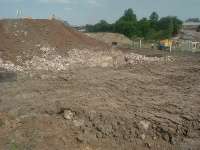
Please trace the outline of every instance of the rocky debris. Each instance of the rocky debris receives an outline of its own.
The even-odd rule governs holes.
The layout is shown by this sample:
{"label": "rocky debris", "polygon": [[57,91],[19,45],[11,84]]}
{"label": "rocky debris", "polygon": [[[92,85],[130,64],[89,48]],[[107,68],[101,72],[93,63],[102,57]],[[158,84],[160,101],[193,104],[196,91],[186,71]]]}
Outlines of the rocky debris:
{"label": "rocky debris", "polygon": [[140,125],[141,124],[143,129],[146,130],[148,130],[150,125],[150,122],[143,120],[144,121],[140,121]]}
{"label": "rocky debris", "polygon": [[78,142],[83,143],[85,142],[85,138],[82,134],[80,135],[76,138]]}
{"label": "rocky debris", "polygon": [[0,68],[2,68],[9,71],[15,71],[13,72],[19,71],[23,71],[23,67],[22,67],[18,65],[16,65],[9,61],[3,61],[0,57]]}
{"label": "rocky debris", "polygon": [[43,47],[41,50],[44,52],[46,52],[40,57],[34,56],[30,61],[26,61],[24,65],[24,69],[27,70],[49,70],[53,71],[68,70],[73,67],[84,67],[82,66],[92,67],[99,66],[104,67],[108,67],[113,65],[113,61],[111,56],[107,56],[104,52],[93,52],[92,50],[86,49],[81,50],[77,49],[73,49],[68,52],[68,56],[66,57],[56,54],[55,49],[46,47],[48,48]]}
{"label": "rocky debris", "polygon": [[74,113],[70,110],[64,110],[63,117],[67,120],[73,120],[74,116]]}
{"label": "rocky debris", "polygon": [[26,61],[24,65],[24,70],[30,71],[31,70],[43,70],[58,71],[65,70],[69,69],[69,65],[66,59],[62,58],[63,57],[58,55],[56,56],[52,59],[48,59],[35,56],[29,61]]}
{"label": "rocky debris", "polygon": [[141,134],[140,136],[142,140],[145,140],[146,136],[145,134]]}
{"label": "rocky debris", "polygon": [[47,47],[42,47],[40,48],[41,54],[41,56],[34,56],[29,60],[24,61],[26,62],[22,62],[22,58],[21,56],[17,56],[17,62],[21,62],[21,66],[17,65],[12,64],[14,63],[9,62],[5,63],[4,64],[2,60],[0,60],[0,67],[4,68],[11,71],[20,71],[29,72],[33,70],[59,71],[68,70],[72,68],[85,67],[114,67],[116,68],[125,65],[134,65],[146,63],[154,63],[171,62],[175,60],[173,58],[169,56],[165,57],[148,57],[134,53],[124,53],[119,50],[111,49],[111,51],[98,51],[94,52],[93,50],[85,49],[72,49],[67,52],[67,56],[62,56],[58,54],[55,48]]}
{"label": "rocky debris", "polygon": [[137,138],[143,140],[145,140],[147,136],[149,137],[153,137],[152,133],[150,132],[143,132],[149,129],[150,123],[150,122],[142,120],[139,124],[140,126],[141,124],[141,130],[138,128],[138,124],[134,121],[126,120],[126,118],[121,118],[117,116],[108,116],[102,113],[97,113],[94,111],[87,112],[83,110],[71,110],[65,109],[63,115],[64,113],[64,118],[69,121],[71,121],[72,125],[76,128],[80,128],[81,130],[81,134],[80,132],[77,138],[77,141],[83,143],[90,141],[92,140],[90,139],[98,139],[113,138],[117,141],[119,141],[123,140],[131,142],[133,139]]}
{"label": "rocky debris", "polygon": [[147,57],[147,56],[134,53],[130,53],[129,55],[125,55],[125,59],[128,64],[137,65],[135,64],[150,63],[154,62],[152,63],[167,62],[173,62],[175,60],[172,56],[158,57],[154,56],[156,57]]}
{"label": "rocky debris", "polygon": [[[137,117],[132,120],[129,119],[125,117],[120,117],[116,115],[111,116],[105,113],[100,113],[93,110],[88,112],[86,110],[78,109],[80,110],[75,109],[71,110],[67,109],[64,109],[64,117],[68,122],[69,120],[74,128],[81,129],[76,137],[76,140],[80,143],[91,143],[91,141],[98,141],[98,140],[110,138],[115,139],[116,142],[121,142],[126,141],[131,142],[135,140],[135,139],[143,141],[142,142],[147,148],[151,148],[152,146],[152,142],[155,141],[163,139],[164,140],[169,143],[173,145],[182,141],[182,137],[183,131],[179,131],[177,130],[173,132],[169,129],[174,125],[168,125],[170,126],[166,127],[162,124],[161,126],[152,120],[154,118],[148,118],[149,120],[143,120],[139,117]],[[136,120],[141,120],[141,121],[137,122]],[[180,128],[184,128],[184,125],[181,127]]]}
{"label": "rocky debris", "polygon": [[82,119],[78,119],[80,120],[73,120],[73,122],[74,126],[79,127],[80,127],[84,126],[84,122],[86,122]]}

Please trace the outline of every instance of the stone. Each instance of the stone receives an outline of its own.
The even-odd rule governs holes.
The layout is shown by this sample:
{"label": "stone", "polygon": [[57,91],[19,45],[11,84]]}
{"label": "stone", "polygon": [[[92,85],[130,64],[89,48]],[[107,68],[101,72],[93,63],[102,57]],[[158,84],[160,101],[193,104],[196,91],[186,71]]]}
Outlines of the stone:
{"label": "stone", "polygon": [[173,145],[177,144],[176,143],[176,139],[173,137],[170,138],[170,143]]}
{"label": "stone", "polygon": [[145,143],[145,146],[150,149],[151,148],[151,144],[149,143]]}
{"label": "stone", "polygon": [[65,110],[63,116],[64,114],[64,118],[67,120],[73,120],[74,115],[72,111],[70,110]]}
{"label": "stone", "polygon": [[79,135],[76,139],[78,142],[83,143],[85,142],[85,139],[83,135]]}
{"label": "stone", "polygon": [[98,138],[103,138],[103,136],[101,132],[97,132],[96,135],[97,138],[100,139]]}
{"label": "stone", "polygon": [[141,134],[140,136],[142,140],[145,140],[146,136],[145,134]]}
{"label": "stone", "polygon": [[80,127],[84,125],[84,120],[80,119],[81,120],[74,120],[73,122],[76,127]]}
{"label": "stone", "polygon": [[113,130],[112,131],[112,126],[110,125],[106,125],[100,124],[99,126],[98,124],[97,130],[101,132],[106,135],[107,135],[111,134]]}
{"label": "stone", "polygon": [[144,121],[140,121],[140,125],[141,125],[143,129],[148,130],[150,125],[150,122],[143,120]]}
{"label": "stone", "polygon": [[170,142],[170,138],[168,134],[167,133],[163,133],[162,136],[162,137],[165,141]]}

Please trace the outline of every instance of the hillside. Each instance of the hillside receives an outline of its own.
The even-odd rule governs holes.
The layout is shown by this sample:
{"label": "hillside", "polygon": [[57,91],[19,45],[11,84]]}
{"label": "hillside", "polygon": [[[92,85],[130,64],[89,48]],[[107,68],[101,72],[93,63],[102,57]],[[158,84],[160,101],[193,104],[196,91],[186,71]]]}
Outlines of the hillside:
{"label": "hillside", "polygon": [[1,40],[0,49],[0,57],[5,60],[12,60],[15,64],[17,60],[17,56],[21,56],[25,60],[37,55],[40,56],[41,53],[40,48],[45,47],[50,47],[55,49],[57,53],[61,55],[65,55],[67,51],[73,48],[83,49],[84,48],[90,48],[94,50],[97,49],[105,49],[106,45],[93,39],[88,37],[81,33],[69,27],[67,27],[61,22],[55,20],[35,19],[26,19],[14,20],[8,19],[10,20],[0,20],[0,42]]}
{"label": "hillside", "polygon": [[88,34],[88,36],[100,41],[104,42],[110,45],[113,43],[111,42],[117,42],[119,46],[131,45],[132,43],[132,41],[127,37],[122,34],[116,33],[100,32],[98,33],[86,33],[87,36]]}

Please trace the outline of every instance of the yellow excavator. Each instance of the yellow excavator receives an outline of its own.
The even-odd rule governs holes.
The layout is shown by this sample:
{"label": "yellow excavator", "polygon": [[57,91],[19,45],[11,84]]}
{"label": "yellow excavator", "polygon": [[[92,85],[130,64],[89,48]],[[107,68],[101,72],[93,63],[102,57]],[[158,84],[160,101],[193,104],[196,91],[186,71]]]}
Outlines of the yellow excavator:
{"label": "yellow excavator", "polygon": [[167,39],[163,39],[165,40],[161,40],[159,43],[158,48],[161,50],[168,50],[169,48],[170,52],[172,47],[173,41],[174,40]]}

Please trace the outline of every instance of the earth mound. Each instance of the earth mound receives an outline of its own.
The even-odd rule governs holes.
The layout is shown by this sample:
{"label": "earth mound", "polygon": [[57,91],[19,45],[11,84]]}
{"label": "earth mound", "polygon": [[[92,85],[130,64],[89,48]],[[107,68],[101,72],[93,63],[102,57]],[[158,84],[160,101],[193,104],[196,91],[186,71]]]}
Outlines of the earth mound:
{"label": "earth mound", "polygon": [[87,33],[85,34],[97,40],[102,41],[110,45],[114,42],[116,42],[119,46],[123,46],[132,45],[133,42],[127,37],[122,34],[116,33],[109,33],[106,32],[102,33]]}
{"label": "earth mound", "polygon": [[71,28],[66,26],[60,21],[55,20],[39,19],[8,19],[4,20],[0,20],[0,39],[1,43],[0,48],[0,56],[2,59],[11,61],[17,64],[17,56],[21,56],[23,60],[27,60],[34,56],[40,56],[41,54],[40,47],[51,47],[56,49],[56,52],[63,56],[68,51],[73,48],[81,49],[85,48],[89,48],[94,50],[99,49],[106,49],[106,44],[95,40]]}
{"label": "earth mound", "polygon": [[94,67],[98,66],[103,67],[117,67],[126,64],[136,64],[139,62],[151,62],[164,61],[164,58],[150,58],[140,55],[133,53],[125,52],[120,49],[112,48],[107,44],[102,41],[99,41],[81,33],[69,27],[64,25],[61,21],[54,20],[24,19],[9,19],[5,20],[0,20],[0,40],[2,43],[0,46],[0,68],[3,68],[9,71],[23,71],[44,70],[59,71],[77,67]]}

